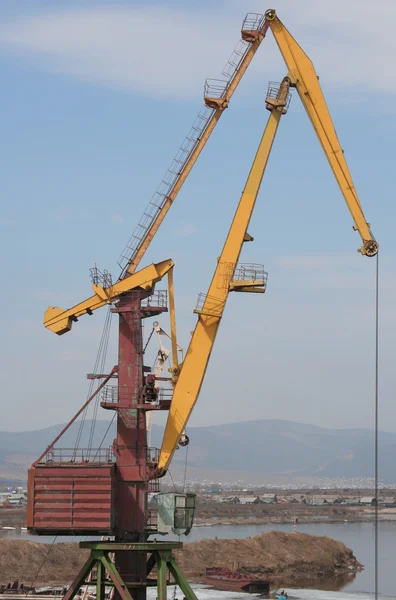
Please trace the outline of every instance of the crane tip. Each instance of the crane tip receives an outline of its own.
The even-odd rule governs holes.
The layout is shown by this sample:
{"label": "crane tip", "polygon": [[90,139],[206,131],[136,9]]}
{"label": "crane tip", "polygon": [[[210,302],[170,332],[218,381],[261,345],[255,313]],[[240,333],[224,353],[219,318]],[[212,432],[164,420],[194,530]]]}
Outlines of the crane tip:
{"label": "crane tip", "polygon": [[267,9],[265,13],[265,17],[267,21],[271,21],[275,19],[276,17],[276,10],[274,9]]}
{"label": "crane tip", "polygon": [[369,241],[365,241],[362,247],[359,251],[364,255],[371,257],[376,256],[379,250],[379,244],[374,240],[367,240]]}

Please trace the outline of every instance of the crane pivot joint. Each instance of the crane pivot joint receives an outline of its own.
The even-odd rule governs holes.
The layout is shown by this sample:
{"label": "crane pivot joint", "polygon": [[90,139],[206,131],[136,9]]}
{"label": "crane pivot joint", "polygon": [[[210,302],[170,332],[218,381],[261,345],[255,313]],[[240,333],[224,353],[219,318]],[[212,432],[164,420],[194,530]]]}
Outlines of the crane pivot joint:
{"label": "crane pivot joint", "polygon": [[370,257],[377,255],[379,248],[379,244],[375,241],[377,240],[369,240],[364,242],[363,246],[358,250],[362,254],[367,256]]}
{"label": "crane pivot joint", "polygon": [[275,9],[267,9],[265,13],[265,17],[266,21],[273,21],[277,17]]}

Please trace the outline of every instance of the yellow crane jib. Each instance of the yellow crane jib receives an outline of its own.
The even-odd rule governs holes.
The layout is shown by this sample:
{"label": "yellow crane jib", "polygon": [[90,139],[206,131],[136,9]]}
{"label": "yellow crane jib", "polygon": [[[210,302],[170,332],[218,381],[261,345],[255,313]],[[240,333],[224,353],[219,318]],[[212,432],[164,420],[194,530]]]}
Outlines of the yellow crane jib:
{"label": "yellow crane jib", "polygon": [[274,36],[281,53],[288,68],[292,86],[296,88],[305,109],[318,137],[354,221],[354,229],[359,231],[363,244],[359,251],[364,255],[373,256],[377,254],[379,247],[364,216],[359,199],[332,121],[319,81],[312,62],[277,16],[275,9],[270,9],[265,12],[265,18]]}
{"label": "yellow crane jib", "polygon": [[179,442],[198,397],[227,299],[230,291],[249,292],[264,292],[267,276],[262,265],[250,264],[238,264],[240,254],[244,242],[253,241],[247,231],[276,133],[282,115],[287,109],[289,98],[289,79],[285,78],[275,94],[269,91],[266,101],[267,107],[271,112],[254,160],[243,192],[215,271],[207,294],[200,294],[195,312],[199,315],[188,350],[175,385],[158,464],[158,476],[162,476],[166,471]]}
{"label": "yellow crane jib", "polygon": [[61,335],[71,330],[73,322],[77,321],[79,317],[85,314],[92,314],[93,311],[107,304],[111,304],[124,293],[137,288],[148,290],[154,289],[155,284],[157,283],[173,268],[174,264],[170,258],[159,263],[152,264],[106,288],[97,284],[92,285],[94,295],[68,310],[64,310],[59,307],[49,307],[45,313],[44,318],[44,326],[56,334]]}
{"label": "yellow crane jib", "polygon": [[225,110],[229,105],[232,97],[266,34],[269,26],[262,14],[248,13],[242,24],[241,39],[238,43],[223,70],[224,80],[206,79],[204,90],[204,105],[194,122],[192,127],[179,149],[153,197],[147,206],[139,223],[127,245],[124,249],[119,260],[119,264],[122,269],[121,277],[132,274],[136,269],[188,176]]}

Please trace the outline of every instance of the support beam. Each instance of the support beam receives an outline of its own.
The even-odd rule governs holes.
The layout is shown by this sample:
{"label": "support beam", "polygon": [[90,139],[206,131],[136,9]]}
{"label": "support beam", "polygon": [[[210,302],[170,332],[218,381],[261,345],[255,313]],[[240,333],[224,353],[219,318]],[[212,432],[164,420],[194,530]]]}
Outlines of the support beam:
{"label": "support beam", "polygon": [[72,583],[69,589],[65,595],[63,600],[72,600],[78,592],[80,588],[84,583],[86,578],[92,570],[93,567],[96,561],[96,559],[92,552],[88,559],[79,572]]}

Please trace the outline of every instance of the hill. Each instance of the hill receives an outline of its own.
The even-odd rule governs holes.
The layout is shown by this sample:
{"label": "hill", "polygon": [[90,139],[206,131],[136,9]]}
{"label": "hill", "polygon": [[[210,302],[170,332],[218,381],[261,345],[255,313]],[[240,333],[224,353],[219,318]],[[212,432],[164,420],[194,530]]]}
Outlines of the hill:
{"label": "hill", "polygon": [[[270,474],[282,476],[289,482],[292,477],[371,478],[374,472],[374,435],[370,429],[329,429],[282,420],[258,420],[207,427],[193,427],[188,430],[191,442],[189,447],[188,464],[202,474],[209,470],[219,472],[226,480],[233,480],[235,473]],[[0,477],[19,479],[24,475],[27,467],[44,449],[60,431],[64,425],[58,425],[41,430],[17,432],[0,432]],[[396,434],[381,432],[380,437],[380,479],[386,483],[396,483],[396,465],[394,459],[396,447]],[[98,447],[104,438],[109,422],[98,420],[93,433],[93,447]],[[74,448],[79,426],[77,422],[67,432],[61,442],[60,447]],[[79,447],[87,447],[92,424],[89,420],[85,425]],[[153,426],[153,445],[159,447],[163,428]],[[174,465],[181,467],[185,459],[185,451],[175,453]],[[109,446],[112,442],[115,430],[113,425],[105,439],[104,446]]]}

